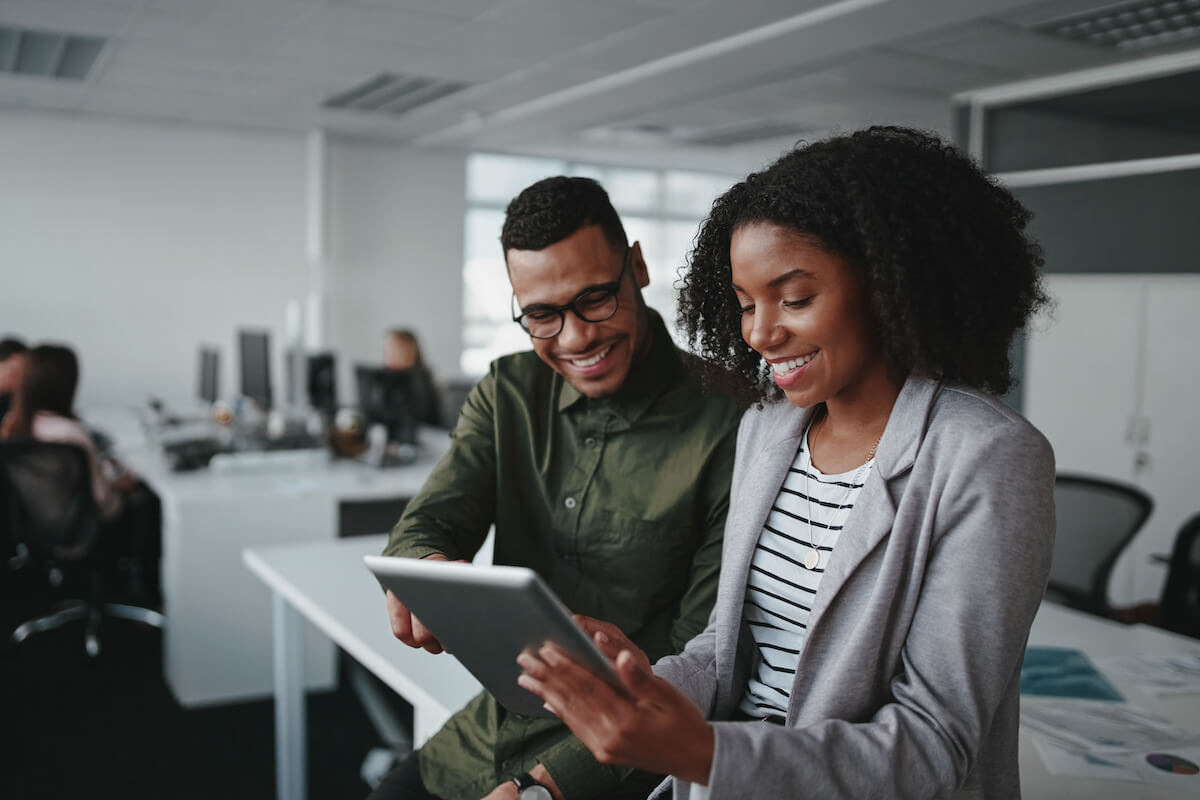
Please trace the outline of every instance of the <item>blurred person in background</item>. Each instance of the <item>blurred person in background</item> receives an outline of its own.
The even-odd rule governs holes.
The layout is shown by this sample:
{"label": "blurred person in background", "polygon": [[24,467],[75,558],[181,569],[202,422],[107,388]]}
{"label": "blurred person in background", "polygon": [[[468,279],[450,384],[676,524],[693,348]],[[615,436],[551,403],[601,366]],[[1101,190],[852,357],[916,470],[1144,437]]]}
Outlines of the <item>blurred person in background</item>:
{"label": "blurred person in background", "polygon": [[412,374],[414,413],[419,423],[443,427],[450,421],[443,420],[441,394],[431,372],[424,362],[419,340],[413,330],[402,328],[389,330],[385,337],[383,365],[385,369],[399,371],[408,371]]}
{"label": "blurred person in background", "polygon": [[44,344],[33,347],[25,353],[19,382],[15,388],[11,409],[0,425],[0,439],[32,438],[39,441],[72,444],[80,447],[87,453],[92,473],[92,491],[102,520],[106,523],[101,542],[101,551],[109,556],[108,561],[123,564],[126,574],[125,581],[113,583],[114,590],[127,589],[134,600],[156,606],[160,603],[161,507],[158,497],[131,471],[112,456],[102,455],[91,435],[75,414],[74,402],[80,374],[78,360],[73,350],[63,345]]}
{"label": "blurred person in background", "polygon": [[11,405],[11,397],[18,383],[24,355],[28,349],[24,342],[16,338],[8,337],[0,341],[0,422],[4,419]]}

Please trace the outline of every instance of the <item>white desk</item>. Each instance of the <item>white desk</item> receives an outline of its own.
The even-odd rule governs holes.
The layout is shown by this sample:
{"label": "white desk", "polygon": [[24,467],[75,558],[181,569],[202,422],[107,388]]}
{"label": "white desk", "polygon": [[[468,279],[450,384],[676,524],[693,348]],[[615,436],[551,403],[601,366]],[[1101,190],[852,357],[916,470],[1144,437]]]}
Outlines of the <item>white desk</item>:
{"label": "white desk", "polygon": [[364,554],[379,554],[387,537],[367,536],[329,542],[248,549],[243,553],[244,564],[274,592],[274,615],[277,787],[279,800],[302,800],[305,796],[305,760],[304,677],[300,655],[305,638],[302,633],[304,618],[412,704],[414,711],[413,747],[419,747],[479,690],[479,684],[452,656],[431,654],[405,646],[393,637],[386,616],[383,594],[373,576],[361,562]]}
{"label": "white desk", "polygon": [[[136,469],[161,498],[163,509],[162,585],[167,622],[164,634],[164,675],[177,700],[185,707],[269,696],[273,689],[270,592],[241,566],[242,549],[288,542],[333,541],[337,535],[339,504],[345,501],[410,498],[418,492],[438,459],[449,449],[448,433],[434,428],[421,431],[423,454],[418,462],[402,467],[375,469],[354,461],[333,461],[317,466],[271,470],[170,472],[159,450],[148,441],[130,411],[86,414],[87,421],[111,432],[119,456]],[[309,636],[303,650],[303,672],[311,688],[331,688],[335,678],[335,650],[325,637]]]}
{"label": "white desk", "polygon": [[[336,542],[253,549],[244,553],[245,564],[275,592],[276,714],[278,797],[282,800],[300,800],[304,797],[305,753],[300,661],[301,615],[414,705],[414,746],[419,746],[478,690],[478,684],[454,659],[409,649],[391,637],[377,583],[361,562],[361,555],[381,551],[385,537],[364,537]],[[1200,651],[1200,642],[1142,625],[1124,626],[1047,603],[1042,606],[1031,632],[1030,644],[1079,648],[1094,658],[1128,654]],[[1047,771],[1029,736],[1022,730],[1020,747],[1022,793],[1024,800],[1166,800],[1182,798],[1180,791],[1147,784],[1052,776]],[[1200,733],[1200,695],[1183,695],[1164,699],[1142,694],[1114,676],[1113,682],[1130,702],[1171,719],[1184,728]]]}
{"label": "white desk", "polygon": [[[1029,644],[1077,648],[1095,659],[1111,656],[1163,653],[1200,653],[1200,640],[1175,635],[1146,625],[1127,626],[1044,602],[1040,610],[1030,634]],[[1156,785],[1108,780],[1051,776],[1031,740],[1023,731],[1020,742],[1021,794],[1024,800],[1136,800],[1176,799],[1188,796],[1178,790]],[[1130,703],[1170,719],[1186,730],[1200,733],[1200,694],[1180,695],[1165,697],[1143,693],[1116,676],[1108,675],[1112,682]]]}

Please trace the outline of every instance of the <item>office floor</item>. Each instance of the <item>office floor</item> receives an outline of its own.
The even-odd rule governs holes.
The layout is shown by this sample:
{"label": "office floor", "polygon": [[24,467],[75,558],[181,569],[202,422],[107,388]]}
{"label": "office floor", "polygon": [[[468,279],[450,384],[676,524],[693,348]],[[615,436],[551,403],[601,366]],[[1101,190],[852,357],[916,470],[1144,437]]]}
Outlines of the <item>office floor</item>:
{"label": "office floor", "polygon": [[[0,797],[22,800],[76,797],[116,797],[152,800],[182,798],[272,798],[275,792],[273,710],[270,700],[185,710],[174,701],[163,679],[161,631],[117,620],[105,629],[104,652],[96,664],[82,664],[82,632],[77,625],[31,637],[15,651],[0,654]],[[379,742],[355,695],[344,684],[335,691],[309,697],[309,797],[314,798],[363,798],[369,790],[358,775],[362,759]],[[5,587],[2,605],[6,632],[24,605]]]}

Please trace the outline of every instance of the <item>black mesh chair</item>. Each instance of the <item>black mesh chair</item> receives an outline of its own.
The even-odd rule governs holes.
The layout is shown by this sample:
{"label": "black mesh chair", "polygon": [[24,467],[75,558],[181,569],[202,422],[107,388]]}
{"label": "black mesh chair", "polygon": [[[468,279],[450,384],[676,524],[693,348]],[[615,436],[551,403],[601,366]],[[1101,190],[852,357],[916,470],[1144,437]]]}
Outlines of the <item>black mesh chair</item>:
{"label": "black mesh chair", "polygon": [[1157,626],[1179,633],[1200,638],[1200,512],[1185,522],[1176,537],[1166,580],[1159,604]]}
{"label": "black mesh chair", "polygon": [[1056,518],[1056,535],[1046,599],[1109,618],[1116,614],[1108,601],[1107,590],[1110,576],[1119,555],[1145,522],[1153,507],[1153,501],[1146,493],[1134,486],[1100,478],[1058,473],[1055,486]]}
{"label": "black mesh chair", "polygon": [[43,570],[52,587],[77,583],[83,587],[83,599],[63,602],[50,613],[20,623],[10,635],[16,645],[35,633],[55,629],[77,620],[85,620],[84,646],[87,657],[99,656],[101,647],[100,630],[103,617],[123,618],[162,628],[165,617],[153,609],[105,601],[104,581],[105,565],[98,545],[104,529],[92,492],[90,463],[86,451],[75,445],[23,440],[0,441],[0,482],[7,497],[8,529],[17,550],[29,563],[28,568]]}

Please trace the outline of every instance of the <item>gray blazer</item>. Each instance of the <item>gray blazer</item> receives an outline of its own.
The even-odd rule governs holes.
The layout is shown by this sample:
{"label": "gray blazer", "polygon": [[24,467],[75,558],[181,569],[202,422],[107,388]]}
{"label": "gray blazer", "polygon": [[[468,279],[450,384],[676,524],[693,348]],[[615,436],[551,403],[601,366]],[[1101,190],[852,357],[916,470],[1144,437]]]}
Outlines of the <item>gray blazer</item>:
{"label": "gray blazer", "polygon": [[[747,412],[740,426],[718,597],[707,628],[678,654],[659,661],[654,671],[681,689],[714,721],[715,751],[708,790],[712,800],[735,798],[1018,798],[1019,673],[1026,639],[1047,582],[1054,532],[1054,460],[1049,442],[1021,416],[988,395],[911,377],[902,388],[877,450],[876,467],[867,478],[816,595],[806,644],[800,656],[785,726],[731,721],[753,666],[755,652],[741,614],[749,567],[757,539],[812,413],[779,401]],[[675,800],[688,800],[690,784],[675,780]]]}

